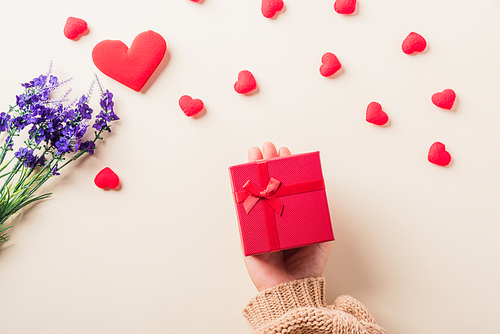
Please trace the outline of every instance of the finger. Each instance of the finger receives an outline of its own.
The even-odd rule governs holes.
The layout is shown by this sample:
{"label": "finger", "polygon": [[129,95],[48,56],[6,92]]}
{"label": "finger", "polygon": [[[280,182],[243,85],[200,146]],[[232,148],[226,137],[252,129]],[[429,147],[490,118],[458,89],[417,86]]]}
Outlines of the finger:
{"label": "finger", "polygon": [[267,143],[264,143],[262,151],[264,160],[265,159],[268,159],[277,157],[278,155],[276,148],[274,144],[270,142],[265,142]]}
{"label": "finger", "polygon": [[291,155],[291,154],[290,150],[286,147],[281,147],[279,150],[279,154],[277,154],[281,157],[282,156],[286,156]]}
{"label": "finger", "polygon": [[262,153],[259,147],[251,147],[248,152],[248,160],[249,162],[257,160],[263,159]]}

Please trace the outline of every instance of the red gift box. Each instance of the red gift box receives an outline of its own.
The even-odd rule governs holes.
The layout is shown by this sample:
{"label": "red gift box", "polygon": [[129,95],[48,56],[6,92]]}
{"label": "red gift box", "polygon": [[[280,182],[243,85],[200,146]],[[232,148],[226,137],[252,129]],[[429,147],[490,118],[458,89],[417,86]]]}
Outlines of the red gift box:
{"label": "red gift box", "polygon": [[334,240],[332,227],[320,161],[319,152],[311,152],[251,162],[233,166],[229,168],[233,193],[239,224],[240,234],[245,256],[301,247],[313,244]]}

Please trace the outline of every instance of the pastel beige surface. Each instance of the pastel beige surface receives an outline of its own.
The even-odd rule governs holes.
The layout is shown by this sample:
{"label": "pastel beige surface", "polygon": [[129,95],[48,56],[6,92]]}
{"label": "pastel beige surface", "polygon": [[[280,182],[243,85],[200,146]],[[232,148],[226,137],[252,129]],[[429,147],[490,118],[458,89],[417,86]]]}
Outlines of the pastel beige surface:
{"label": "pastel beige surface", "polygon": [[[0,108],[4,111],[21,91],[20,84],[43,72],[53,60],[57,77],[71,77],[75,93],[85,91],[96,72],[106,87],[115,94],[115,110],[121,118],[94,157],[79,162],[45,188],[54,193],[52,198],[23,212],[17,219],[11,241],[0,249],[0,333],[252,333],[240,311],[256,293],[243,265],[227,167],[245,161],[247,148],[270,140],[297,153],[320,150],[336,240],[325,272],[327,300],[331,304],[339,294],[349,294],[364,303],[388,333],[499,333],[500,325],[499,257],[500,211],[500,113],[495,99],[500,88],[499,1],[487,0],[474,7],[466,0],[446,1],[360,1],[356,15],[342,16],[333,11],[333,0],[308,1],[285,0],[286,10],[272,21],[261,16],[260,1],[206,0],[201,4],[186,0],[152,1],[87,1],[80,3],[51,0],[43,2],[0,2]],[[170,55],[145,92],[137,93],[98,72],[91,60],[92,47],[103,39],[118,39],[129,45],[136,35],[151,28],[166,39]],[[93,176],[109,165],[123,180],[120,191],[104,191],[93,186]],[[232,90],[239,70],[252,70],[259,88],[258,94],[243,97]],[[207,114],[198,119],[187,118],[178,107],[178,99],[185,94],[204,100]],[[427,150],[435,140],[445,143],[454,160],[446,169],[427,162]],[[64,23],[69,15],[86,19],[91,32],[76,42],[63,36]],[[400,42],[413,30],[427,38],[427,52],[414,56],[403,55]],[[335,53],[344,67],[341,74],[329,80],[319,75],[320,58],[326,51]],[[378,127],[364,121],[366,107],[372,101],[380,102],[390,119],[389,127]],[[440,110],[430,102],[431,95],[446,88],[453,88],[458,96],[454,111]]]}

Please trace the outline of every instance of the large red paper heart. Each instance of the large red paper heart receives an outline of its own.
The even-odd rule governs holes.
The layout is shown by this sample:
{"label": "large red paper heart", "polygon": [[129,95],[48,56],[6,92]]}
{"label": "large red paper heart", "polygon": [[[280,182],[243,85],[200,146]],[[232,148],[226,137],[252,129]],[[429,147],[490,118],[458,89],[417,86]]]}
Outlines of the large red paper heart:
{"label": "large red paper heart", "polygon": [[73,17],[68,17],[63,31],[65,36],[69,39],[74,40],[75,40],[81,35],[87,32],[88,28],[88,26],[87,22],[82,19],[77,18]]}
{"label": "large red paper heart", "polygon": [[441,92],[438,92],[432,95],[431,99],[433,104],[441,108],[449,110],[452,109],[454,103],[456,98],[456,96],[455,92],[451,89],[446,89]]}
{"label": "large red paper heart", "polygon": [[451,161],[451,157],[450,153],[446,151],[445,146],[442,142],[436,142],[431,145],[431,146],[428,153],[428,161],[432,163],[443,167],[449,165]]}
{"label": "large red paper heart", "polygon": [[351,14],[355,12],[356,4],[356,0],[336,0],[334,4],[334,9],[337,13],[346,15]]}
{"label": "large red paper heart", "polygon": [[118,175],[108,167],[107,167],[103,169],[96,175],[96,176],[94,180],[95,185],[100,188],[103,189],[108,188],[112,189],[117,188],[120,182]]}
{"label": "large red paper heart", "polygon": [[278,12],[282,10],[284,6],[284,4],[283,0],[262,0],[261,9],[261,11],[264,17],[269,18],[273,18],[276,14]]}
{"label": "large red paper heart", "polygon": [[204,107],[204,103],[199,99],[193,99],[189,96],[187,95],[183,95],[179,100],[179,105],[181,109],[185,114],[187,117],[193,116],[197,114],[202,111]]}
{"label": "large red paper heart", "polygon": [[377,102],[372,102],[367,106],[366,115],[366,121],[373,124],[381,126],[386,124],[387,123],[389,119],[387,114],[382,110],[382,106]]}
{"label": "large red paper heart", "polygon": [[95,64],[103,73],[130,88],[139,92],[146,83],[161,62],[166,53],[167,47],[166,43],[163,37],[159,34],[150,30],[139,34],[134,39],[131,45],[130,49],[122,42],[118,40],[106,40],[102,41],[95,46],[92,52],[92,58]]}
{"label": "large red paper heart", "polygon": [[413,32],[411,32],[404,40],[402,44],[402,49],[405,54],[411,54],[415,52],[423,52],[425,49],[427,45],[426,41],[422,36],[417,33]]}
{"label": "large red paper heart", "polygon": [[336,56],[332,53],[328,52],[322,56],[321,62],[322,60],[322,65],[321,65],[319,70],[321,75],[325,77],[327,77],[331,76],[337,72],[342,66],[340,62]]}
{"label": "large red paper heart", "polygon": [[257,86],[256,81],[253,75],[250,71],[246,70],[242,70],[238,75],[238,80],[234,85],[234,89],[237,93],[244,94],[248,93],[254,90]]}

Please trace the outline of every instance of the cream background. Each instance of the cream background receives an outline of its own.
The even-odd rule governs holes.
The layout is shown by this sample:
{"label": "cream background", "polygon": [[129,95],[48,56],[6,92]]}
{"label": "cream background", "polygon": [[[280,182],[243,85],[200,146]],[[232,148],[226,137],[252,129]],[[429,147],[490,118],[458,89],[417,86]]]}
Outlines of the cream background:
{"label": "cream background", "polygon": [[[230,165],[245,162],[247,148],[270,140],[297,153],[320,150],[337,241],[326,269],[327,301],[331,304],[338,294],[350,294],[364,302],[389,333],[421,334],[499,333],[500,179],[500,113],[498,109],[500,1],[471,2],[464,0],[360,0],[356,16],[341,16],[332,11],[333,0],[285,0],[286,10],[273,21],[261,16],[259,0],[206,0],[201,5],[185,0],[149,1],[3,1],[0,5],[0,100],[3,111],[14,102],[22,83],[45,71],[52,59],[57,77],[72,77],[73,97],[86,91],[94,73],[98,73],[104,85],[115,94],[116,112],[121,118],[94,156],[75,164],[45,189],[54,193],[51,199],[24,212],[17,218],[11,241],[0,250],[0,330],[6,333],[252,333],[240,311],[256,291],[248,277],[240,254],[238,234],[227,169]],[[93,46],[103,39],[119,39],[129,45],[137,34],[151,28],[166,38],[170,58],[147,91],[139,94],[100,73],[90,60]],[[93,185],[93,176],[106,165],[116,170],[123,183],[120,191],[102,191]],[[426,162],[427,149],[435,141],[443,141],[453,156],[453,164],[445,169]],[[184,93],[204,100],[207,114],[197,120],[185,117],[176,103]],[[239,70],[250,69],[258,81],[259,92],[252,96],[237,95],[232,87]],[[403,38],[413,30],[425,36],[429,46],[426,53],[408,57],[399,49]],[[90,33],[75,42],[64,38],[62,30],[68,15],[83,18],[89,23]],[[364,122],[364,110],[370,101],[379,101],[391,119],[391,126],[381,128]],[[345,71],[331,80],[320,76],[318,70],[323,52],[335,52]],[[459,97],[454,111],[444,111],[430,104],[430,95],[445,88],[453,88]]]}

